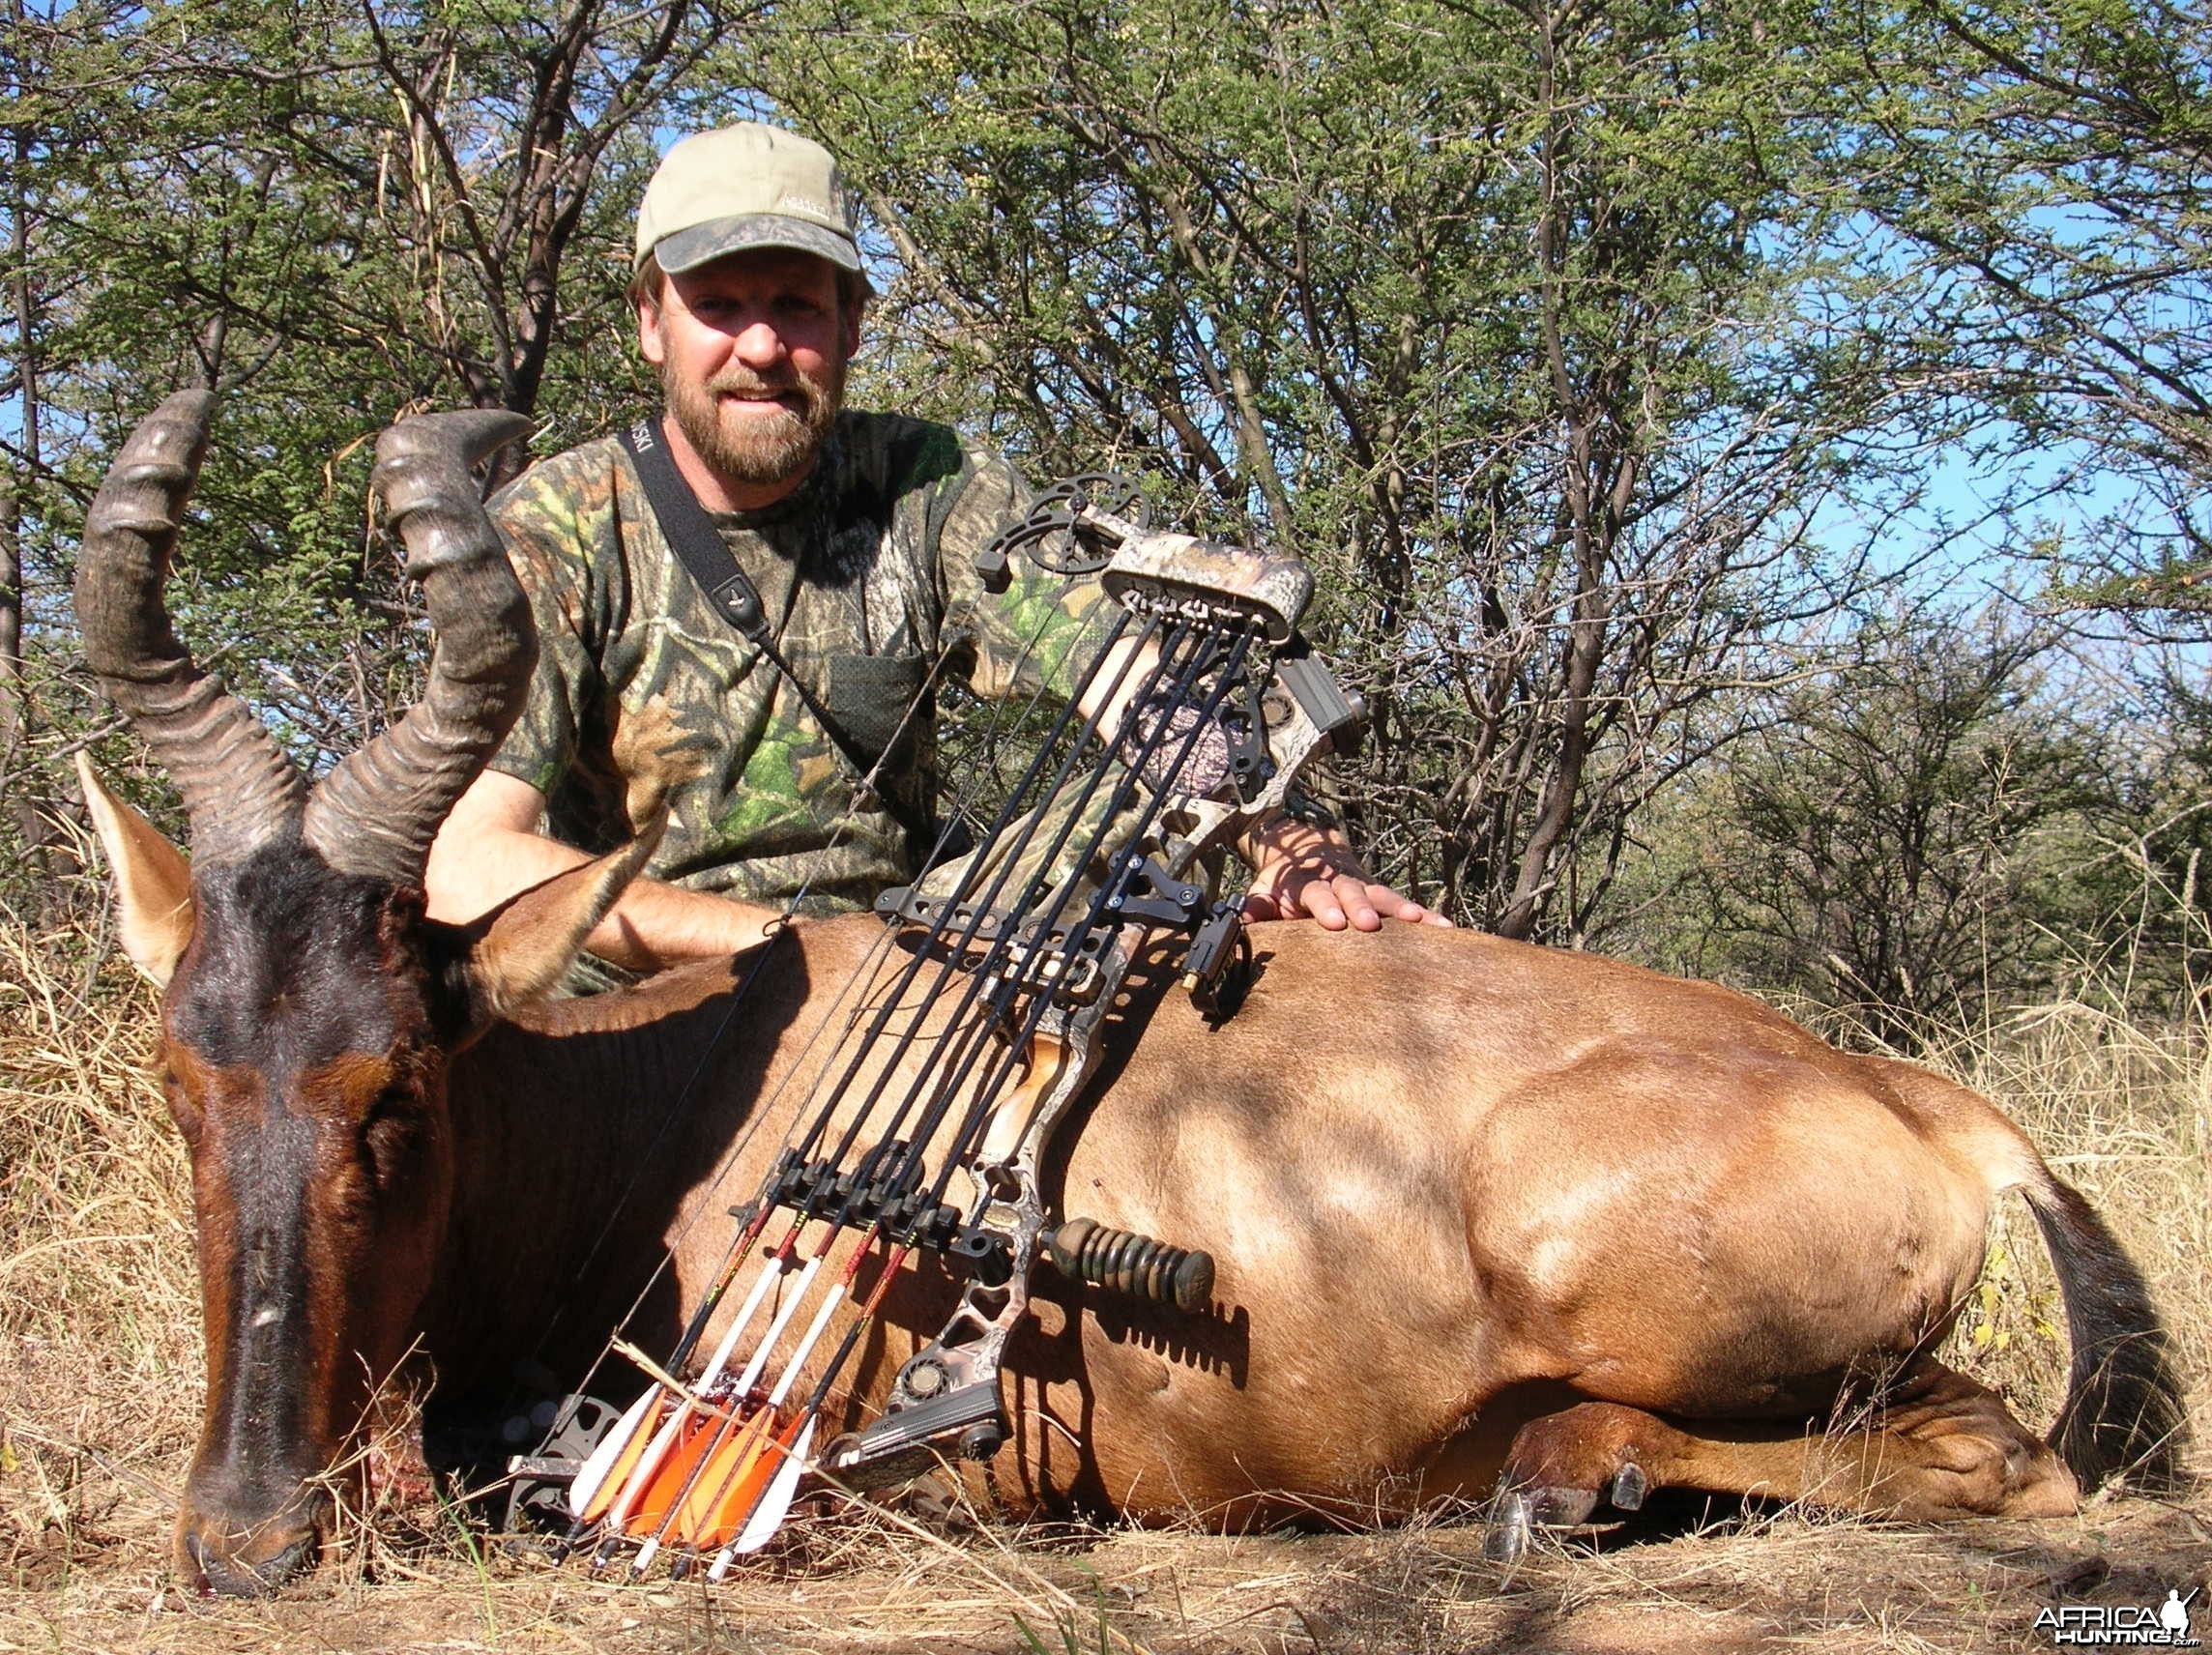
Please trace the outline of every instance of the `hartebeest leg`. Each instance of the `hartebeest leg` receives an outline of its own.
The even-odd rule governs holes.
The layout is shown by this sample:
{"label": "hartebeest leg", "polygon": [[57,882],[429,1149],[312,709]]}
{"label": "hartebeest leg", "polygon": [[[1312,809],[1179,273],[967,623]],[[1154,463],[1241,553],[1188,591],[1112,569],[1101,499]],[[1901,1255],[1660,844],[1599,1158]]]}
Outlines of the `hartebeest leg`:
{"label": "hartebeest leg", "polygon": [[1636,1509],[1649,1489],[1666,1486],[1796,1501],[1880,1517],[1924,1522],[1973,1516],[2041,1517],[2070,1513],[2079,1497],[2075,1479],[2049,1447],[2028,1433],[1990,1389],[1930,1360],[1919,1364],[1865,1417],[1822,1431],[1799,1432],[1699,1421],[1700,1435],[1640,1408],[1605,1402],[1585,1403],[1530,1421],[1515,1437],[1501,1478],[1491,1549],[1499,1556],[1518,1555],[1533,1527],[1587,1522],[1602,1499],[1622,1510]]}

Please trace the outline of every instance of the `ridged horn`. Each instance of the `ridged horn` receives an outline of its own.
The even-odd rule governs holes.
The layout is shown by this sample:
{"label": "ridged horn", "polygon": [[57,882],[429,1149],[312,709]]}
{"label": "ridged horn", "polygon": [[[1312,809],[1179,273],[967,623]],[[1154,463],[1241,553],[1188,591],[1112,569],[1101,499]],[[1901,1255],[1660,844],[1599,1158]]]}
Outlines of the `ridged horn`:
{"label": "ridged horn", "polygon": [[195,665],[175,636],[162,597],[181,515],[191,493],[206,449],[215,397],[204,390],[174,392],[131,432],[89,508],[74,588],[74,603],[88,663],[111,700],[130,720],[178,789],[188,813],[195,861],[208,864],[238,859],[298,823],[306,789],[299,770],[249,709]]}
{"label": "ridged horn", "polygon": [[420,583],[436,636],[424,697],[396,723],[340,765],[315,788],[306,804],[303,836],[335,869],[419,886],[430,844],[445,816],[518,718],[536,660],[537,641],[526,599],[508,564],[502,540],[483,508],[469,468],[530,429],[522,416],[497,411],[468,411],[411,417],[382,436],[373,479],[407,553],[405,572]]}

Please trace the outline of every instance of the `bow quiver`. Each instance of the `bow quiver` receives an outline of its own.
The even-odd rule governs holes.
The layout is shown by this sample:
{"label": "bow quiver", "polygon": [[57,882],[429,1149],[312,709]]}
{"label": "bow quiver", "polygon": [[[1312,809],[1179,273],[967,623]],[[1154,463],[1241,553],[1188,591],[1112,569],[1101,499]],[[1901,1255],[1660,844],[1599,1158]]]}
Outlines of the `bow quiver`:
{"label": "bow quiver", "polygon": [[[917,1473],[944,1448],[976,1460],[993,1455],[1007,1435],[996,1379],[1006,1341],[1029,1306],[1028,1270],[1039,1251],[1065,1275],[1197,1313],[1210,1303],[1212,1259],[1075,1217],[1049,1228],[1039,1184],[1040,1162],[1057,1127],[1095,1068],[1097,1031],[1131,965],[1133,939],[1154,925],[1190,932],[1181,971],[1184,987],[1210,1007],[1237,952],[1242,927],[1237,901],[1217,899],[1218,852],[1285,803],[1302,769],[1358,728],[1359,715],[1296,631],[1313,585],[1300,563],[1179,534],[1152,532],[1076,496],[1069,512],[1076,536],[1113,547],[1098,574],[1107,593],[1134,615],[1188,626],[1223,656],[1218,682],[1204,669],[1179,699],[1138,710],[1137,734],[1163,726],[1174,766],[1143,766],[1158,808],[1111,860],[1097,922],[1085,934],[1045,934],[1039,974],[1055,986],[1029,1037],[1028,1077],[999,1104],[968,1170],[979,1194],[974,1216],[950,1246],[973,1263],[960,1305],[937,1339],[901,1367],[885,1417],[867,1431],[833,1440],[823,1453],[823,1467],[852,1488],[876,1488]],[[992,859],[989,843],[907,890],[886,892],[877,909],[915,924],[976,885],[973,864]],[[1272,682],[1264,682],[1239,639],[1266,646],[1274,656]]]}

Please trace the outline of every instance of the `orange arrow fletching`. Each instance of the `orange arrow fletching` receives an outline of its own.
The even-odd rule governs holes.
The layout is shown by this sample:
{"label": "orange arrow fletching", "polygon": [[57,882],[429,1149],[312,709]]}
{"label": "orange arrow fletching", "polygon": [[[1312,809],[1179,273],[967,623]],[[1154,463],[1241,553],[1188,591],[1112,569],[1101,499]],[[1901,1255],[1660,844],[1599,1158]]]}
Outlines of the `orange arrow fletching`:
{"label": "orange arrow fletching", "polygon": [[622,1524],[630,1535],[649,1538],[658,1533],[668,1514],[685,1487],[691,1471],[713,1445],[717,1427],[731,1417],[722,1411],[694,1409],[675,1446],[670,1450],[646,1490]]}
{"label": "orange arrow fletching", "polygon": [[702,1550],[720,1548],[735,1538],[743,1528],[779,1471],[788,1464],[795,1445],[810,1424],[810,1415],[803,1411],[797,1413],[773,1441],[768,1440],[765,1432],[754,1454],[715,1514],[712,1527],[701,1533],[695,1543]]}
{"label": "orange arrow fletching", "polygon": [[715,1514],[743,1483],[768,1444],[774,1421],[772,1409],[762,1408],[746,1420],[743,1426],[715,1450],[680,1509],[669,1535],[671,1543],[695,1547],[720,1543],[703,1538]]}
{"label": "orange arrow fletching", "polygon": [[[654,1391],[634,1405],[617,1431],[628,1426],[632,1415],[643,1415],[645,1421],[618,1450],[611,1437],[592,1456],[602,1467],[597,1482],[587,1487],[584,1479],[596,1473],[590,1461],[578,1482],[585,1505],[578,1515],[585,1523],[597,1523],[612,1515],[614,1523],[628,1528],[638,1496],[653,1487],[694,1407],[684,1386],[656,1383]],[[798,1236],[800,1226],[795,1226],[770,1259],[723,1336],[697,1385],[702,1388],[712,1385],[722,1374],[738,1341],[780,1273],[779,1265]]]}

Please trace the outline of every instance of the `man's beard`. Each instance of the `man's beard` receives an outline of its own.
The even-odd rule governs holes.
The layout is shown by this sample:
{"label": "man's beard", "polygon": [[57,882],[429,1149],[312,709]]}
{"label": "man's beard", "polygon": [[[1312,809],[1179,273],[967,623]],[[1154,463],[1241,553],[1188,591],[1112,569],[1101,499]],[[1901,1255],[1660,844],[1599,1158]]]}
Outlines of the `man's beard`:
{"label": "man's beard", "polygon": [[[742,368],[729,368],[703,387],[679,381],[668,359],[658,366],[667,405],[691,447],[717,476],[730,482],[764,484],[785,481],[803,474],[815,459],[840,409],[846,373],[843,363],[832,363],[818,380],[795,372],[789,384],[773,385]],[[795,391],[804,405],[800,412],[782,407],[770,416],[733,413],[725,422],[719,393],[774,394]]]}

